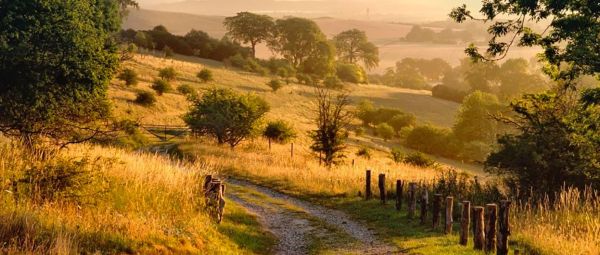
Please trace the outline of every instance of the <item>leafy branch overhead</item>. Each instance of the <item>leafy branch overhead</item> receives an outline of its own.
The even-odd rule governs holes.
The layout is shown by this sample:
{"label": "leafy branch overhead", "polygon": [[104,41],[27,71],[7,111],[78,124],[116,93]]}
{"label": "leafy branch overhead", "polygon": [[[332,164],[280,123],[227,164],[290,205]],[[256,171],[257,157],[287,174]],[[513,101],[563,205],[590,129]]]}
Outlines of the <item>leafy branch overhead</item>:
{"label": "leafy branch overhead", "polygon": [[[600,69],[600,44],[586,42],[597,42],[600,34],[600,1],[561,1],[545,0],[537,1],[519,0],[515,1],[503,0],[484,1],[482,7],[479,11],[483,17],[477,17],[465,5],[455,8],[449,16],[459,23],[468,20],[475,20],[485,22],[494,22],[489,26],[488,31],[491,36],[486,52],[482,53],[474,44],[466,48],[466,53],[476,60],[497,60],[505,58],[510,48],[515,45],[524,46],[539,46],[543,48],[545,57],[549,63],[558,66],[562,63],[573,63],[571,70],[558,74],[556,78],[572,77],[578,74],[591,74]],[[547,23],[547,27],[540,32],[527,25],[530,23]],[[498,21],[499,17],[508,17],[508,20]]]}

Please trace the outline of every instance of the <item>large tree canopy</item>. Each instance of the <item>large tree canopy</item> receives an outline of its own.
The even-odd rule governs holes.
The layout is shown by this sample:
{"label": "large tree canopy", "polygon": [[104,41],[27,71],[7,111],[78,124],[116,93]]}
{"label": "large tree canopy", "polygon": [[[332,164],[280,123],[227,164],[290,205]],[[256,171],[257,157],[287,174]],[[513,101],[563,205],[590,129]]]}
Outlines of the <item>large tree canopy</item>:
{"label": "large tree canopy", "polygon": [[234,40],[251,45],[252,49],[252,56],[255,57],[256,53],[256,45],[267,40],[271,37],[271,31],[274,24],[273,19],[266,15],[261,15],[248,12],[241,12],[234,16],[225,18],[224,24],[228,31],[228,35]]}
{"label": "large tree canopy", "polygon": [[290,61],[295,68],[302,69],[307,69],[312,70],[316,63],[320,72],[331,72],[333,68],[333,58],[335,53],[334,48],[330,45],[325,36],[321,31],[317,24],[313,21],[308,19],[292,17],[292,18],[281,19],[277,20],[274,29],[274,35],[273,39],[269,41],[269,47],[286,59]]}
{"label": "large tree canopy", "polygon": [[109,104],[106,97],[107,85],[117,68],[119,59],[113,37],[120,28],[120,1],[92,0],[86,1],[72,0],[32,0],[28,1],[0,1],[0,130],[6,135],[15,135],[30,140],[43,136],[53,138],[57,141],[77,141],[97,132],[96,121],[109,116]]}
{"label": "large tree canopy", "polygon": [[333,38],[339,59],[343,62],[354,64],[358,64],[360,60],[368,70],[376,67],[379,63],[379,50],[373,43],[369,42],[366,33],[357,29],[352,29],[340,33]]}

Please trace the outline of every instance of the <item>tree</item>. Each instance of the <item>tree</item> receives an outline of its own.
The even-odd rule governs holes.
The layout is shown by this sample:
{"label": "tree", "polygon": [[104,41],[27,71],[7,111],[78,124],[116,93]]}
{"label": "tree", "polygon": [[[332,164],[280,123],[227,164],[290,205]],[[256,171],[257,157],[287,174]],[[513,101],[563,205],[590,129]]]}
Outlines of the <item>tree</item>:
{"label": "tree", "polygon": [[456,122],[453,128],[453,131],[457,138],[464,142],[481,141],[491,145],[496,140],[496,136],[499,132],[498,122],[493,118],[501,111],[501,105],[496,96],[485,92],[475,91],[466,97],[460,107]]}
{"label": "tree", "polygon": [[120,64],[114,37],[120,29],[120,9],[117,1],[82,1],[32,0],[30,1],[3,1],[0,10],[0,130],[4,135],[20,137],[27,146],[35,145],[40,138],[45,137],[61,145],[89,140],[99,134],[107,126],[98,121],[110,118],[109,103],[106,96],[107,86]]}
{"label": "tree", "polygon": [[[292,18],[280,19],[275,22],[273,38],[268,43],[269,47],[275,52],[279,54],[290,62],[295,69],[302,70],[307,69],[316,64],[319,66],[312,70],[330,73],[333,68],[333,64],[334,52],[332,46],[328,43],[326,38],[316,23],[311,20],[302,18],[290,17]],[[306,65],[307,62],[312,62],[311,65]]]}
{"label": "tree", "polygon": [[[597,42],[597,37],[600,32],[600,16],[597,1],[569,1],[485,1],[481,12],[484,16],[483,21],[492,22],[489,31],[492,36],[485,54],[480,53],[476,46],[471,46],[465,51],[476,61],[493,61],[504,58],[514,43],[524,46],[541,46],[547,63],[546,72],[558,84],[545,93],[524,95],[522,99],[510,105],[516,116],[503,118],[504,122],[511,124],[519,132],[502,136],[499,141],[500,148],[489,156],[485,165],[486,171],[502,175],[511,187],[523,190],[535,189],[533,194],[546,192],[552,198],[553,192],[566,185],[580,187],[590,185],[594,188],[600,187],[600,168],[597,163],[600,159],[600,128],[597,124],[600,119],[600,88],[587,89],[582,92],[576,92],[576,79],[582,74],[597,75],[600,71],[600,46]],[[464,5],[453,10],[451,16],[458,22],[475,18]],[[547,29],[541,34],[526,26],[525,22],[531,20],[538,22],[549,21]],[[503,43],[500,38],[507,37],[511,40]],[[503,21],[497,21],[496,17],[502,17]]]}
{"label": "tree", "polygon": [[177,75],[177,71],[172,67],[168,67],[159,70],[159,74],[158,76],[162,79],[168,81],[172,81],[176,79],[178,74]]}
{"label": "tree", "polygon": [[366,73],[360,66],[353,64],[341,63],[337,63],[336,70],[336,74],[342,81],[356,83],[367,83],[367,80]]}
{"label": "tree", "polygon": [[135,85],[138,83],[138,76],[136,71],[135,73],[135,70],[129,68],[125,68],[118,77],[119,79],[125,82],[126,86],[130,86]]}
{"label": "tree", "polygon": [[168,81],[167,81],[163,79],[155,79],[151,87],[154,91],[155,90],[158,95],[161,96],[165,93],[170,91],[172,90],[171,86]]}
{"label": "tree", "polygon": [[266,41],[271,38],[271,32],[274,25],[273,19],[266,15],[260,15],[248,12],[241,12],[234,16],[225,18],[224,24],[228,31],[228,35],[234,40],[251,45],[252,51],[252,56],[256,57],[256,44]]}
{"label": "tree", "polygon": [[357,65],[360,60],[367,69],[371,69],[379,65],[379,52],[377,47],[373,43],[369,42],[366,33],[357,29],[352,29],[340,33],[333,38],[339,59],[343,62]]}
{"label": "tree", "polygon": [[398,114],[391,118],[388,122],[389,125],[393,128],[397,135],[401,130],[403,128],[414,126],[416,123],[416,118],[413,114],[409,114],[405,113],[403,114]]}
{"label": "tree", "polygon": [[526,93],[542,92],[543,90],[547,89],[545,82],[540,75],[534,74],[529,71],[529,64],[525,59],[519,58],[517,59],[509,59],[500,66],[500,85],[498,95],[505,99],[512,99]]}
{"label": "tree", "polygon": [[371,100],[364,99],[359,102],[359,103],[357,107],[356,114],[356,115],[362,122],[364,126],[367,126],[374,121],[374,120],[376,109]]}
{"label": "tree", "polygon": [[393,127],[386,123],[381,123],[377,125],[376,130],[377,134],[381,137],[386,141],[392,138],[395,132]]}
{"label": "tree", "polygon": [[317,128],[309,133],[312,143],[311,148],[313,151],[323,155],[322,159],[327,167],[335,163],[340,159],[345,157],[343,151],[345,148],[345,140],[347,136],[347,129],[352,119],[352,114],[347,109],[350,103],[348,94],[342,93],[335,94],[331,91],[326,89],[316,88],[316,114],[315,123]]}
{"label": "tree", "polygon": [[207,135],[215,138],[219,144],[228,144],[232,149],[252,134],[256,128],[257,124],[270,109],[269,105],[261,98],[252,94],[240,95],[229,89],[222,89],[212,88],[205,92],[200,98],[192,99],[192,106],[189,112],[184,116],[184,120],[195,135]]}
{"label": "tree", "polygon": [[155,104],[157,100],[153,93],[148,91],[138,91],[136,94],[136,99],[133,101],[136,103],[143,106],[151,106]]}
{"label": "tree", "polygon": [[282,144],[287,142],[291,140],[296,137],[296,133],[291,125],[286,122],[282,120],[275,120],[277,121],[272,121],[268,123],[262,135],[267,138],[269,143],[269,150],[271,150],[271,142],[274,141]]}
{"label": "tree", "polygon": [[[480,11],[484,18],[476,17],[463,5],[454,9],[450,15],[455,21],[461,23],[468,19],[492,23],[488,30],[491,36],[486,52],[481,54],[477,47],[472,45],[465,51],[475,60],[493,61],[504,58],[512,46],[516,44],[523,46],[538,46],[543,48],[544,56],[549,63],[557,66],[566,65],[571,67],[559,72],[558,76],[564,78],[571,78],[580,74],[593,74],[600,70],[600,63],[596,60],[600,58],[600,44],[596,43],[598,34],[600,34],[600,14],[597,1],[566,0],[557,2],[553,1],[536,1],[530,2],[525,0],[513,1],[483,1],[483,5]],[[537,32],[525,24],[530,21],[539,23],[548,21],[547,29]],[[509,41],[504,40],[507,36]],[[503,17],[501,21],[497,19]]]}

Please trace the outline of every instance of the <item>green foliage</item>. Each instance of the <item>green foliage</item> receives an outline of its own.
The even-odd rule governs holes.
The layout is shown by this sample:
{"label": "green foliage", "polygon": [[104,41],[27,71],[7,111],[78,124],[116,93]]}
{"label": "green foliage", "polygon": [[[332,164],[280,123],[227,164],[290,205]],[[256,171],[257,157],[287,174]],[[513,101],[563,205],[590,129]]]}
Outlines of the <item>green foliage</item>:
{"label": "green foliage", "polygon": [[330,89],[342,89],[344,88],[344,84],[343,83],[337,76],[333,75],[329,75],[324,78],[323,83],[324,87]]}
{"label": "green foliage", "polygon": [[293,67],[303,72],[317,75],[322,77],[332,72],[335,50],[331,44],[327,41],[326,37],[315,22],[311,20],[302,18],[290,17],[291,18],[280,19],[275,22],[273,33],[273,37],[268,43],[269,47],[275,52],[279,54],[289,61]]}
{"label": "green foliage", "polygon": [[252,50],[252,56],[255,57],[256,53],[256,45],[271,38],[271,34],[274,24],[273,19],[266,15],[260,15],[248,12],[239,12],[236,16],[224,18],[224,26],[229,30],[227,34],[235,40],[248,44],[251,44]]}
{"label": "green foliage", "polygon": [[274,141],[282,144],[287,142],[293,139],[297,136],[295,131],[291,125],[286,122],[282,120],[273,121],[269,122],[263,132],[263,136],[269,139],[269,141]]}
{"label": "green foliage", "polygon": [[461,31],[455,31],[451,28],[447,28],[438,32],[436,32],[429,28],[424,28],[420,26],[415,25],[403,39],[409,42],[427,43],[450,44],[456,44],[459,42],[466,42],[472,40],[473,36],[472,31],[467,30]]}
{"label": "green foliage", "polygon": [[354,64],[337,63],[336,70],[336,74],[338,78],[345,82],[357,83],[367,83],[367,79],[365,71],[360,67]]}
{"label": "green foliage", "polygon": [[155,79],[151,87],[152,89],[156,91],[156,93],[160,96],[172,90],[172,88],[170,84],[167,80],[161,79]]}
{"label": "green foliage", "polygon": [[377,47],[373,43],[369,42],[365,32],[357,29],[353,29],[344,31],[334,37],[333,39],[337,52],[340,61],[347,63],[356,65],[359,61],[362,62],[367,69],[371,69],[377,66],[379,62],[379,52]]}
{"label": "green foliage", "polygon": [[359,103],[357,107],[356,114],[357,117],[362,121],[363,125],[367,126],[368,125],[373,122],[374,118],[374,113],[376,109],[372,102],[366,99],[362,99]]}
{"label": "green foliage", "polygon": [[268,74],[269,73],[269,69],[261,65],[261,63],[256,59],[243,57],[242,55],[238,54],[226,60],[231,66],[235,67],[240,68],[246,71],[256,73],[264,76]]}
{"label": "green foliage", "polygon": [[166,68],[160,69],[159,72],[158,76],[162,79],[166,81],[172,81],[176,79],[178,74],[176,70],[172,67],[168,67]]}
{"label": "green foliage", "polygon": [[393,117],[387,122],[394,130],[397,134],[404,128],[417,125],[416,124],[416,117],[412,114],[403,113],[401,114],[397,114]]}
{"label": "green foliage", "polygon": [[138,91],[136,94],[136,99],[133,101],[137,104],[144,106],[153,106],[156,102],[157,100],[153,92],[145,91],[141,90],[143,91]]}
{"label": "green foliage", "polygon": [[372,156],[371,151],[368,147],[361,147],[356,153],[355,155],[359,157],[362,157],[367,159],[371,159]]}
{"label": "green foliage", "polygon": [[376,126],[376,132],[378,136],[382,137],[386,141],[390,139],[394,136],[395,132],[393,127],[386,123],[381,123]]}
{"label": "green foliage", "polygon": [[437,164],[436,162],[428,157],[424,154],[420,152],[416,152],[408,155],[403,159],[403,163],[409,164],[420,167],[426,168],[436,166]]}
{"label": "green foliage", "polygon": [[460,103],[462,103],[464,99],[467,95],[467,93],[445,85],[437,85],[432,88],[432,96],[438,98],[455,102]]}
{"label": "green foliage", "polygon": [[205,83],[213,80],[213,74],[211,70],[206,68],[204,68],[197,74],[197,78],[201,80],[201,81]]}
{"label": "green foliage", "polygon": [[413,128],[406,138],[406,145],[409,147],[426,153],[449,157],[456,157],[460,149],[450,130],[434,127],[430,125],[426,125],[424,126],[420,126]]}
{"label": "green foliage", "polygon": [[135,70],[127,68],[126,68],[119,74],[118,79],[124,81],[126,86],[130,86],[137,85],[138,81],[138,76],[136,71],[135,73]]}
{"label": "green foliage", "polygon": [[560,189],[563,185],[583,188],[588,185],[596,188],[600,188],[600,168],[595,162],[600,162],[600,143],[598,125],[596,125],[600,119],[600,106],[596,104],[586,104],[581,101],[573,101],[573,96],[567,97],[550,93],[544,93],[535,95],[528,95],[511,105],[517,116],[511,120],[516,123],[519,132],[515,134],[504,135],[498,141],[500,147],[487,158],[485,165],[487,171],[504,176],[509,186],[523,190],[532,189],[550,194]]}
{"label": "green foliage", "polygon": [[314,81],[311,76],[303,73],[298,73],[296,76],[296,78],[300,84],[311,85],[311,86],[314,85]]}
{"label": "green foliage", "polygon": [[478,91],[475,91],[466,97],[460,107],[456,122],[453,128],[453,132],[457,138],[464,142],[479,141],[490,144],[494,142],[498,133],[500,133],[499,123],[492,117],[498,114],[502,108],[496,96],[491,94]]}
{"label": "green foliage", "polygon": [[359,127],[354,130],[356,131],[354,131],[356,136],[360,136],[364,135],[366,131],[365,128],[361,127]]}
{"label": "green foliage", "polygon": [[190,127],[194,134],[211,136],[215,138],[219,144],[227,144],[233,148],[253,133],[258,123],[270,108],[266,101],[260,97],[250,94],[240,95],[229,89],[222,89],[212,88],[205,92],[200,98],[192,99],[192,107],[188,113],[184,116],[184,120]]}
{"label": "green foliage", "polygon": [[279,89],[283,87],[283,86],[282,82],[278,79],[272,79],[272,80],[267,83],[267,84],[273,91],[274,92],[278,91]]}
{"label": "green foliage", "polygon": [[346,110],[350,103],[348,95],[343,93],[339,94],[333,94],[330,90],[322,89],[316,89],[317,99],[317,108],[318,116],[315,116],[315,123],[318,128],[308,133],[313,142],[311,146],[312,151],[324,154],[323,160],[328,167],[345,157],[343,151],[345,148],[345,141],[348,135],[346,130],[352,119],[352,113]]}
{"label": "green foliage", "polygon": [[395,163],[401,163],[404,161],[405,155],[400,148],[392,148],[390,154],[390,155],[392,159]]}
{"label": "green foliage", "polygon": [[106,96],[107,86],[119,66],[119,57],[113,36],[120,30],[120,10],[116,1],[80,1],[32,0],[30,1],[2,1],[0,18],[0,129],[3,134],[9,136],[17,136],[31,142],[42,136],[50,138],[56,143],[77,142],[94,135],[96,130],[102,130],[105,122],[98,121],[108,119],[110,112],[109,103]]}
{"label": "green foliage", "polygon": [[179,86],[178,85],[177,90],[178,92],[184,95],[188,95],[189,96],[198,94],[197,93],[197,92],[191,85],[187,84],[183,84]]}
{"label": "green foliage", "polygon": [[172,48],[168,46],[164,46],[163,49],[165,59],[166,58],[170,58],[174,56],[174,52]]}

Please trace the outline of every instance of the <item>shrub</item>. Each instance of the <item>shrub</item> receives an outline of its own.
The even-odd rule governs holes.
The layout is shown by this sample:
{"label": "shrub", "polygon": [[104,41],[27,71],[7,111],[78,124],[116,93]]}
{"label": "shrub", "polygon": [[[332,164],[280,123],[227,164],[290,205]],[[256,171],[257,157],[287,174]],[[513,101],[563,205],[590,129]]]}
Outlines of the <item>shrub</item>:
{"label": "shrub", "polygon": [[357,156],[362,157],[367,159],[371,159],[372,154],[371,153],[370,149],[367,147],[361,147],[356,153]]}
{"label": "shrub", "polygon": [[405,113],[398,109],[381,107],[382,108],[377,108],[372,114],[372,124],[389,123],[390,120],[394,117],[398,115],[404,115]]}
{"label": "shrub", "polygon": [[343,89],[344,87],[344,86],[342,82],[337,76],[333,75],[328,75],[330,76],[325,77],[323,81],[323,85],[327,88],[332,89]]}
{"label": "shrub", "polygon": [[359,127],[355,129],[355,135],[358,136],[362,136],[366,132],[365,128],[361,127]]}
{"label": "shrub", "polygon": [[196,91],[191,85],[185,84],[178,86],[177,89],[178,92],[184,95],[191,95],[196,94]]}
{"label": "shrub", "polygon": [[278,143],[285,143],[296,137],[296,133],[291,125],[286,122],[282,120],[278,120],[276,121],[272,121],[268,123],[262,135],[268,139],[269,139],[269,146],[272,140]]}
{"label": "shrub", "polygon": [[458,103],[462,103],[464,99],[467,95],[467,93],[447,86],[445,85],[438,85],[432,88],[432,96],[438,98],[446,100],[453,101]]}
{"label": "shrub", "polygon": [[97,168],[100,164],[109,164],[109,162],[98,162],[104,160],[96,159],[94,163],[88,158],[84,158],[80,160],[74,160],[62,158],[58,158],[50,161],[34,162],[32,166],[25,169],[23,177],[17,181],[19,195],[24,195],[37,202],[71,201],[81,203],[86,203],[93,202],[96,197],[105,192],[108,188]]}
{"label": "shrub", "polygon": [[151,106],[155,104],[157,100],[153,93],[148,91],[138,91],[137,94],[136,98],[134,102],[141,105],[146,106]]}
{"label": "shrub", "polygon": [[314,81],[311,76],[303,73],[299,73],[296,76],[297,81],[298,79],[298,83],[306,85],[314,85]]}
{"label": "shrub", "polygon": [[457,153],[460,149],[457,144],[450,131],[451,130],[434,127],[430,125],[415,127],[408,135],[406,139],[406,145],[409,147],[426,153],[449,157],[456,157]]}
{"label": "shrub", "polygon": [[213,80],[213,76],[212,71],[206,68],[204,68],[197,74],[197,78],[201,80],[202,82],[206,82],[205,83]]}
{"label": "shrub", "polygon": [[168,81],[162,79],[158,79],[154,81],[152,86],[151,87],[152,89],[156,91],[156,93],[160,96],[165,93],[171,91],[171,86],[168,82]]}
{"label": "shrub", "polygon": [[164,80],[169,81],[175,80],[177,77],[177,71],[172,67],[168,67],[160,70],[159,71],[159,77]]}
{"label": "shrub", "polygon": [[402,163],[404,160],[405,156],[401,149],[399,148],[392,148],[391,152],[390,152],[392,160],[396,163]]}
{"label": "shrub", "polygon": [[424,154],[420,152],[414,152],[416,153],[412,153],[405,157],[403,161],[404,163],[413,165],[425,168],[428,167],[432,167],[436,165],[436,162],[428,157]]}
{"label": "shrub", "polygon": [[119,74],[118,79],[119,79],[125,82],[125,85],[128,86],[137,85],[138,81],[138,76],[136,71],[132,69],[126,68]]}
{"label": "shrub", "polygon": [[165,46],[163,49],[165,58],[169,58],[173,56],[174,55],[174,51],[168,46]]}
{"label": "shrub", "polygon": [[392,138],[395,132],[394,130],[389,124],[385,123],[380,123],[382,124],[377,125],[376,130],[377,134],[381,137],[386,141]]}
{"label": "shrub", "polygon": [[366,75],[364,70],[360,67],[354,64],[340,63],[339,62],[336,68],[336,74],[341,80],[345,82],[358,83],[366,83]]}
{"label": "shrub", "polygon": [[272,79],[271,81],[266,84],[273,90],[273,92],[279,91],[278,90],[283,87],[282,82],[278,79]]}

